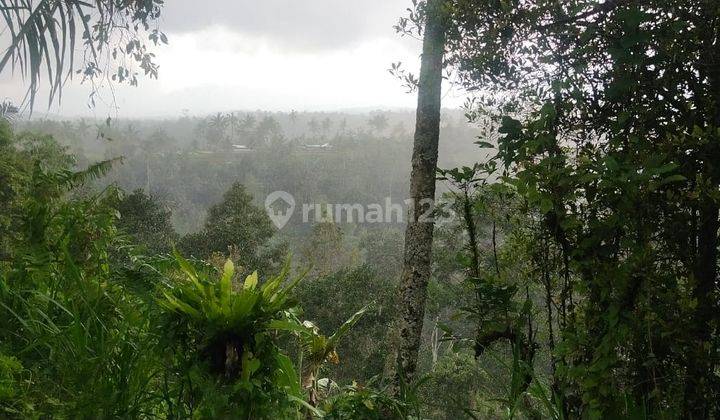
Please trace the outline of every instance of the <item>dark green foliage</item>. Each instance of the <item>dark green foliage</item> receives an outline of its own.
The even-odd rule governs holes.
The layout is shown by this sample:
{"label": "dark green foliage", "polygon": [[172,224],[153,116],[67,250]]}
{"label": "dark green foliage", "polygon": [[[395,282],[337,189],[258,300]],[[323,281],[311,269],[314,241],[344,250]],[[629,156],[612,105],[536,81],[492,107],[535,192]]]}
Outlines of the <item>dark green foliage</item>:
{"label": "dark green foliage", "polygon": [[23,373],[23,365],[14,357],[5,355],[0,352],[0,406],[4,415],[19,414],[30,410],[28,407],[22,405],[27,403],[24,399],[24,395],[20,395],[23,391],[23,384],[20,383],[21,374]]}
{"label": "dark green foliage", "polygon": [[307,280],[299,286],[297,296],[304,309],[304,316],[315,323],[324,331],[334,331],[349,317],[364,306],[375,302],[363,318],[354,328],[352,335],[339,344],[338,353],[341,363],[336,366],[328,365],[326,375],[341,383],[348,383],[353,380],[366,381],[373,377],[385,373],[391,352],[391,327],[394,322],[396,314],[395,300],[397,279],[385,277],[367,266],[361,266],[356,268],[342,270],[332,274]]}
{"label": "dark green foliage", "polygon": [[483,417],[479,414],[490,416],[498,414],[477,406],[478,404],[474,397],[482,385],[489,382],[493,385],[498,386],[500,381],[492,381],[493,378],[483,378],[480,372],[480,368],[475,364],[473,356],[469,350],[462,352],[452,352],[445,356],[440,358],[430,374],[426,383],[421,389],[421,395],[426,404],[426,413],[433,418],[444,419],[455,419],[468,417],[467,412],[475,413],[479,417]]}
{"label": "dark green foliage", "polygon": [[170,251],[174,242],[178,239],[171,222],[171,212],[153,197],[147,195],[141,190],[136,190],[131,194],[124,196],[117,206],[120,216],[118,223],[118,228],[132,237],[133,242],[145,246],[150,254],[166,253]]}
{"label": "dark green foliage", "polygon": [[377,389],[372,386],[364,386],[353,384],[340,390],[334,397],[330,397],[322,406],[325,411],[324,418],[336,420],[341,420],[364,419],[370,420],[391,419],[399,419],[406,418],[407,408],[405,403],[388,396],[388,393]]}
{"label": "dark green foliage", "polygon": [[12,138],[12,134],[9,124],[0,118],[0,261],[5,260],[8,250],[11,219],[11,207],[15,197],[16,182],[17,174],[15,170],[15,151],[11,144]]}
{"label": "dark green foliage", "polygon": [[108,255],[117,243],[114,206],[119,197],[113,189],[89,198],[69,199],[67,194],[74,187],[105,172],[109,164],[95,165],[82,172],[73,172],[67,167],[59,167],[65,155],[47,155],[51,140],[43,138],[37,147],[20,148],[18,152],[28,161],[19,160],[15,169],[21,178],[12,213],[15,222],[8,262],[2,267],[0,280],[3,317],[0,323],[1,353],[14,356],[17,363],[10,375],[16,397],[0,408],[8,415],[21,417],[60,413],[85,417],[135,416],[139,413],[142,395],[154,371],[146,353],[135,350],[145,347],[151,336],[132,321],[143,319],[137,305],[141,298],[124,294],[122,285],[112,280],[116,274]]}
{"label": "dark green foliage", "polygon": [[[77,188],[105,173],[113,162],[103,162],[78,172],[69,168],[73,160],[49,138],[9,137],[6,148],[13,188],[7,212],[12,240],[6,244],[0,267],[0,418],[58,417],[63,418],[189,418],[304,418],[309,413],[322,414],[310,405],[313,389],[301,387],[300,370],[280,347],[279,332],[288,330],[299,333],[302,342],[323,343],[321,357],[315,361],[315,348],[310,348],[306,359],[316,371],[334,354],[337,343],[361,317],[364,312],[357,313],[328,338],[298,319],[299,309],[291,291],[299,279],[288,283],[289,261],[281,273],[261,283],[256,272],[238,284],[231,260],[227,260],[217,282],[215,269],[204,263],[191,264],[178,255],[175,260],[137,255],[138,246],[131,246],[117,228],[121,193],[112,187],[97,194],[81,194]],[[140,205],[149,204],[144,196],[134,194]],[[166,224],[168,215],[160,213]],[[219,213],[212,214],[219,223]]]}
{"label": "dark green foliage", "polygon": [[[452,418],[460,413],[472,417],[497,416],[503,410],[535,416],[539,412],[527,398],[532,385],[545,386],[544,378],[537,380],[535,373],[539,331],[535,303],[539,291],[534,284],[523,245],[527,234],[523,226],[531,222],[524,214],[517,195],[505,185],[487,182],[487,175],[494,170],[493,164],[439,171],[441,179],[453,186],[441,206],[436,259],[435,280],[429,285],[430,315],[435,318],[431,340],[432,363],[427,389],[422,389],[430,410],[437,418]],[[450,343],[443,353],[443,341]],[[439,391],[447,387],[448,393]],[[459,391],[463,386],[467,392]]]}
{"label": "dark green foliage", "polygon": [[[529,271],[526,295],[532,296],[532,282],[540,286],[535,302],[545,301],[547,344],[550,350],[551,386],[547,393],[565,417],[624,417],[642,415],[661,418],[709,418],[717,415],[718,367],[718,188],[720,181],[717,169],[720,86],[718,42],[720,10],[716,1],[607,1],[583,0],[566,2],[447,2],[453,26],[448,33],[448,63],[458,70],[458,81],[467,88],[484,92],[467,105],[470,119],[489,125],[488,136],[478,144],[486,149],[497,143],[497,176],[523,200],[528,228],[518,250],[526,255]],[[421,22],[414,13],[404,24]]]}
{"label": "dark green foliage", "polygon": [[201,258],[208,258],[215,253],[231,257],[236,261],[243,272],[252,269],[267,271],[274,267],[283,251],[271,242],[275,229],[270,219],[265,211],[254,204],[252,196],[247,193],[241,184],[235,183],[224,195],[222,201],[209,209],[202,231],[185,236],[180,243],[180,249],[186,254]]}
{"label": "dark green foliage", "polygon": [[[386,196],[399,203],[408,186],[411,114],[227,113],[162,121],[109,121],[96,127],[85,121],[18,120],[10,103],[0,105],[0,417],[19,418],[433,418],[678,418],[701,419],[720,417],[720,304],[718,281],[720,207],[720,3],[710,0],[437,1],[447,41],[444,60],[452,79],[474,95],[463,112],[480,130],[457,123],[458,112],[443,111],[440,151],[441,166],[467,165],[437,173],[444,195],[438,208],[425,319],[412,312],[414,337],[421,336],[417,383],[402,385],[397,399],[389,397],[381,379],[392,376],[398,337],[397,283],[403,261],[401,226],[347,225],[325,221],[301,222],[297,214],[279,234],[259,204],[269,191],[290,191],[299,203],[382,203]],[[0,64],[0,72],[21,56],[32,86],[37,86],[40,66],[50,65],[51,97],[68,66],[47,59],[70,39],[65,33],[56,47],[53,32],[103,3],[43,2],[35,17],[10,13],[4,5],[31,3],[0,1],[12,43]],[[161,2],[152,0],[115,5],[96,16],[103,23],[140,23],[122,49],[151,76],[156,71],[138,34],[158,17]],[[294,288],[290,266],[276,276],[284,241],[289,242],[311,274]],[[428,1],[418,0],[396,29],[422,36]],[[112,26],[91,26],[85,48],[106,46]],[[127,159],[106,181],[91,182],[110,169],[117,155]],[[412,89],[418,79],[395,64],[392,69]],[[5,119],[45,134],[14,134]],[[462,138],[478,135],[476,156],[463,146]],[[114,76],[135,83],[135,73],[123,65]],[[98,75],[97,58],[88,56],[86,77]],[[174,243],[188,259],[167,257]],[[80,159],[46,134],[55,133]],[[159,32],[149,31],[150,41],[165,41]],[[113,183],[134,192],[123,198]],[[164,196],[173,214],[154,199]],[[23,22],[37,23],[21,33]]]}

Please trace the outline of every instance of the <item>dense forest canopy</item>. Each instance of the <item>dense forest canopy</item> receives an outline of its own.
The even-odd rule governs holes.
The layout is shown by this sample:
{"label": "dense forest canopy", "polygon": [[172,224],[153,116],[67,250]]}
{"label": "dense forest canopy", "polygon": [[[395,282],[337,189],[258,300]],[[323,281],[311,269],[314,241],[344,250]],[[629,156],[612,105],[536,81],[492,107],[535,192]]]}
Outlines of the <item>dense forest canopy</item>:
{"label": "dense forest canopy", "polygon": [[[417,109],[258,111],[236,110],[161,118],[71,118],[37,115],[36,97],[46,92],[54,104],[75,74],[91,83],[94,98],[106,82],[137,84],[141,74],[163,78],[149,45],[173,42],[161,29],[161,13],[174,5],[160,1],[0,1],[5,26],[0,74],[24,74],[28,95],[0,106],[0,418],[328,418],[332,419],[585,418],[707,419],[720,417],[720,303],[718,277],[720,203],[720,3],[713,0],[502,0],[412,0],[394,28],[398,37],[421,40],[418,65],[391,63],[388,76],[417,97]],[[468,97],[463,108],[443,106],[449,88]]]}

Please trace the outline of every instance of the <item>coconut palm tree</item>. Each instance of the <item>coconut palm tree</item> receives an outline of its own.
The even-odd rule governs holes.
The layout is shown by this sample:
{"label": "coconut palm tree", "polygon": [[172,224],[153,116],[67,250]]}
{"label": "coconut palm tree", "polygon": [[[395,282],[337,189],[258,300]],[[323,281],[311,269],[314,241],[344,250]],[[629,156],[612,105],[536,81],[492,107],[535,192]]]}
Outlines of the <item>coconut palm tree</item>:
{"label": "coconut palm tree", "polygon": [[219,112],[209,118],[208,123],[208,130],[206,134],[208,135],[208,142],[216,147],[217,147],[225,143],[226,138],[226,134],[225,132],[228,125],[228,119],[226,115]]}

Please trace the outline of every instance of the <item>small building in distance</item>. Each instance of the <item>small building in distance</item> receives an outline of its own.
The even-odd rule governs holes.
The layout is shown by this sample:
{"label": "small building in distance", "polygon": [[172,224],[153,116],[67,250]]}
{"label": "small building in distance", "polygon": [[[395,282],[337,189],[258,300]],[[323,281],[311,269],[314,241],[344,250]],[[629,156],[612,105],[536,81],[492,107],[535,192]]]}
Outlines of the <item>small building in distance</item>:
{"label": "small building in distance", "polygon": [[232,147],[232,151],[235,152],[250,152],[254,150],[245,145],[233,144]]}
{"label": "small building in distance", "polygon": [[304,144],[303,147],[307,150],[332,150],[333,146],[332,145],[328,143],[323,143],[325,144]]}

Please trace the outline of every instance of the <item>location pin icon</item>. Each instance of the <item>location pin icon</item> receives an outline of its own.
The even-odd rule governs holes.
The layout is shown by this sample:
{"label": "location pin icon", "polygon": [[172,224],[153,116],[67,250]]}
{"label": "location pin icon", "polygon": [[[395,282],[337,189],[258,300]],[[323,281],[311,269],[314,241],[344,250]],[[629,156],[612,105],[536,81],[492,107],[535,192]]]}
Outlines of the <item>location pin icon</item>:
{"label": "location pin icon", "polygon": [[293,213],[295,206],[295,201],[292,195],[284,191],[274,191],[267,196],[265,202],[265,208],[269,217],[278,229],[282,229],[287,224]]}

